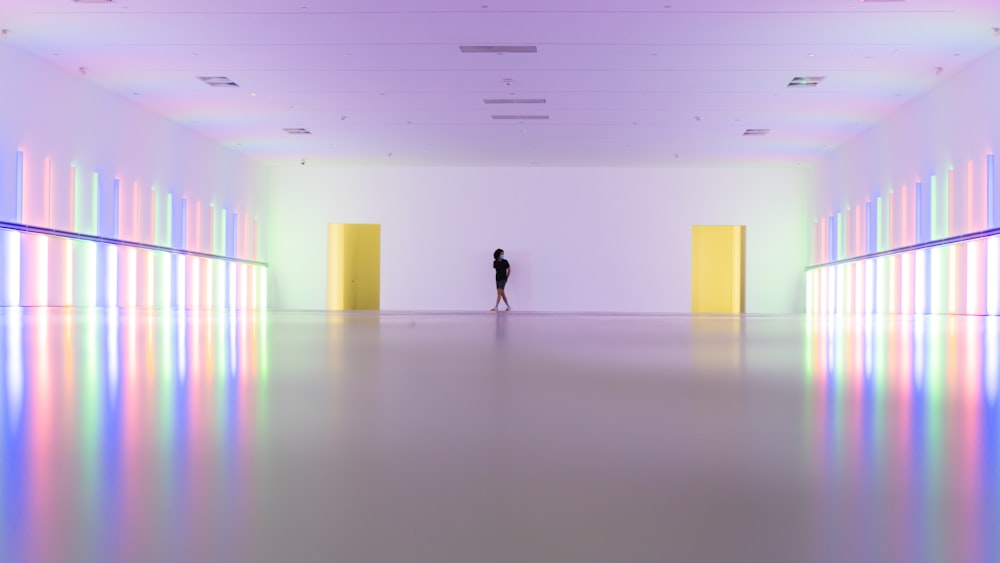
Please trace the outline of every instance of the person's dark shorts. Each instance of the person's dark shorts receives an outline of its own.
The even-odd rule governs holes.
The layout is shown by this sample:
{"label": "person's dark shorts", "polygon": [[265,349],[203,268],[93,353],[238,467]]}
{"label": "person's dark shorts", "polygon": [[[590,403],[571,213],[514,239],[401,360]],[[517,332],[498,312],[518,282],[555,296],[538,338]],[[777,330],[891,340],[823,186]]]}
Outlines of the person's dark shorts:
{"label": "person's dark shorts", "polygon": [[505,289],[505,286],[507,282],[507,279],[497,279],[496,282],[496,286],[498,290],[502,290]]}

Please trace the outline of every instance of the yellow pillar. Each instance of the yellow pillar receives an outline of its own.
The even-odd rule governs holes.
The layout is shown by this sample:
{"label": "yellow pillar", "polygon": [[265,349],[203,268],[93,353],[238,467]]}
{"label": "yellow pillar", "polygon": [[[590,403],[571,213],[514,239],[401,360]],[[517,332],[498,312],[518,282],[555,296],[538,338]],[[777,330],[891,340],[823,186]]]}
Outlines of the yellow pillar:
{"label": "yellow pillar", "polygon": [[327,296],[328,310],[378,310],[380,306],[380,224],[328,224],[328,249]]}
{"label": "yellow pillar", "polygon": [[692,313],[725,313],[736,314],[745,313],[745,226],[692,226],[692,294],[691,301]]}

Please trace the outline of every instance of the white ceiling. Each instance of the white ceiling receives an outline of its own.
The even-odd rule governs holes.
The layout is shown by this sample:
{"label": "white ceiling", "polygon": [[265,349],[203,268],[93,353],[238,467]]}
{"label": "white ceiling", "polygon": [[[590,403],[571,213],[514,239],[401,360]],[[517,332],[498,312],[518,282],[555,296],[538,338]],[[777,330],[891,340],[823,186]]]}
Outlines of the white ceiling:
{"label": "white ceiling", "polygon": [[[301,159],[358,164],[531,165],[659,165],[730,162],[806,162],[819,156],[931,88],[976,58],[1000,46],[1000,0],[909,0],[903,1],[805,0],[117,0],[109,4],[87,4],[66,0],[0,0],[0,28],[8,29],[4,43],[38,55],[82,77],[248,154],[291,162]],[[462,54],[459,45],[537,45],[537,53]],[[483,98],[545,98],[546,104],[485,105]],[[239,88],[210,88],[197,76],[226,76],[239,84]],[[826,76],[816,88],[787,88],[794,76]],[[548,120],[492,120],[492,114],[541,114]],[[744,137],[747,128],[771,129],[767,136]],[[307,128],[312,135],[288,135],[282,128]]]}

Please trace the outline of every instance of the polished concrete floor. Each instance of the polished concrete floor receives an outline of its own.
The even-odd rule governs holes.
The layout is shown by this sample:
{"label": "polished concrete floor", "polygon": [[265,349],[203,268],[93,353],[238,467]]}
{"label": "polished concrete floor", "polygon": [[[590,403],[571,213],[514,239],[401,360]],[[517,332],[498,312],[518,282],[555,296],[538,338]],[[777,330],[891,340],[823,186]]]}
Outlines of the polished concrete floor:
{"label": "polished concrete floor", "polygon": [[965,317],[743,317],[481,314],[271,313],[264,315],[9,308],[0,311],[0,561],[247,561],[367,563],[875,562],[1000,561],[1000,319]]}

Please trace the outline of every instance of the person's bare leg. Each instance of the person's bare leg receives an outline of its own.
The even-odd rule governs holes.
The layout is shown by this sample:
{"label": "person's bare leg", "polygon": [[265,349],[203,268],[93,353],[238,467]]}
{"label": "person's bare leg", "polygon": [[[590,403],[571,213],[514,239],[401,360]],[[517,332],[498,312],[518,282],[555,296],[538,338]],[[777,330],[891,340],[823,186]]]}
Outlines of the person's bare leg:
{"label": "person's bare leg", "polygon": [[[499,293],[499,297],[503,300],[507,310],[510,310],[510,306],[508,301],[504,290],[500,290]],[[497,306],[499,305],[499,301],[498,299]]]}
{"label": "person's bare leg", "polygon": [[492,311],[496,311],[499,305],[503,291],[498,289],[497,292],[497,298],[496,303],[492,309],[490,310]]}

